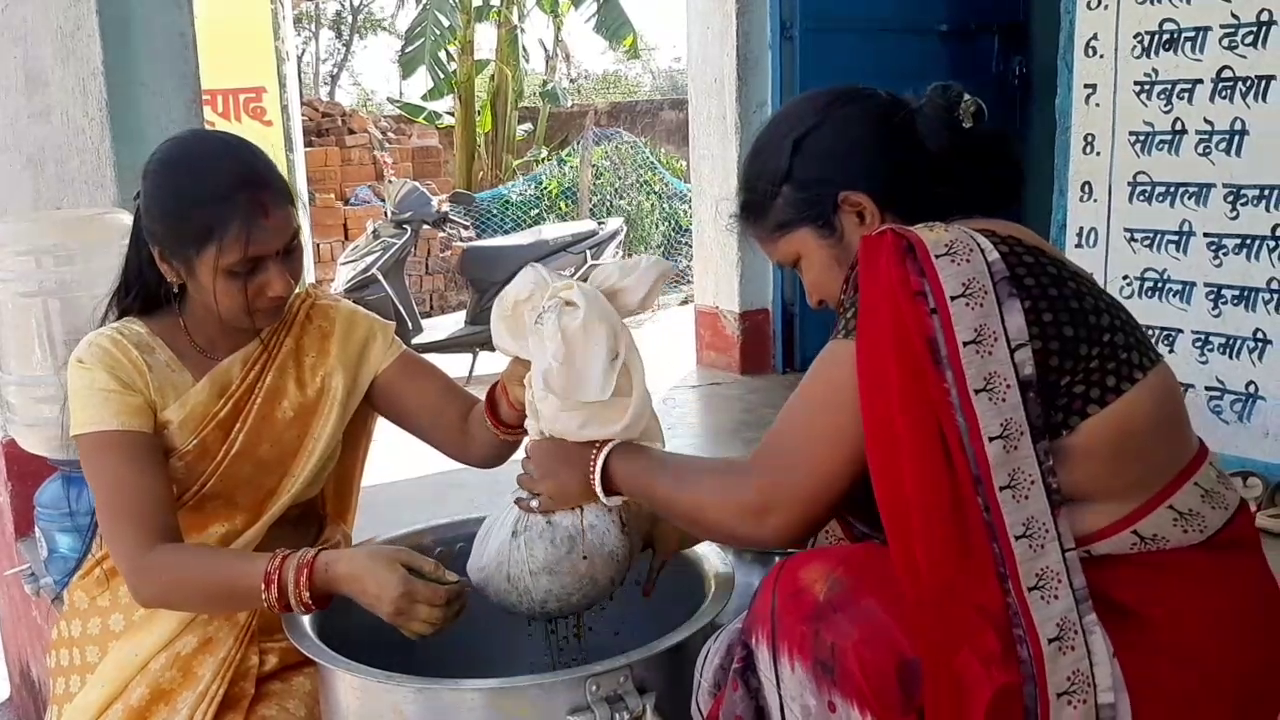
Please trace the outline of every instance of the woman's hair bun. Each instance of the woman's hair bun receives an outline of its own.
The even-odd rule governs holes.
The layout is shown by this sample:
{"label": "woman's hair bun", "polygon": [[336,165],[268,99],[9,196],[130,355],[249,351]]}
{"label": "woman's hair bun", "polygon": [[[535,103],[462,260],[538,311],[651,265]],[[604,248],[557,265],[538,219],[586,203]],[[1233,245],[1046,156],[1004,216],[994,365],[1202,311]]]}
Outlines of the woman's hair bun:
{"label": "woman's hair bun", "polygon": [[987,215],[1004,218],[1020,204],[1023,185],[1022,163],[1010,135],[989,125],[987,106],[981,99],[968,93],[956,82],[933,83],[914,105],[914,117],[917,131],[933,158],[931,170],[936,180],[937,201],[952,208],[955,216]]}

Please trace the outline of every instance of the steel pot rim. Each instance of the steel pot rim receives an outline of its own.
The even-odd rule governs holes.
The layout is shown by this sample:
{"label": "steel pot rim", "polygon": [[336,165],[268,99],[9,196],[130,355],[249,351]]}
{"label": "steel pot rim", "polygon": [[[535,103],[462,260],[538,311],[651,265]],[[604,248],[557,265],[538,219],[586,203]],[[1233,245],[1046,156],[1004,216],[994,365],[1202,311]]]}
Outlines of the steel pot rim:
{"label": "steel pot rim", "polygon": [[[638,663],[675,647],[699,631],[711,627],[714,620],[727,607],[734,588],[734,570],[728,555],[714,543],[704,542],[681,553],[695,556],[708,592],[697,612],[673,631],[654,641],[626,653],[593,663],[551,672],[496,678],[435,678],[415,676],[372,668],[344,657],[320,641],[315,630],[315,616],[286,615],[281,619],[285,634],[298,650],[320,666],[351,676],[376,683],[420,689],[455,690],[504,689],[581,679]],[[486,514],[458,516],[413,526],[405,530],[364,540],[360,544],[394,543],[397,539],[456,524],[484,521]]]}

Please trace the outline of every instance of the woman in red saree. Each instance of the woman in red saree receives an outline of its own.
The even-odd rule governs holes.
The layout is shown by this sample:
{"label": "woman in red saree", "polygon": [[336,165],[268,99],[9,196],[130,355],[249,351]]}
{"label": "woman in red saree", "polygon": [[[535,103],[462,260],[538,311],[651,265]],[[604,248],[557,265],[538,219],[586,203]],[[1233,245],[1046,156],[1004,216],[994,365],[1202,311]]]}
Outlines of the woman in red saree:
{"label": "woman in red saree", "polygon": [[938,85],[918,103],[867,88],[837,88],[803,95],[769,120],[746,157],[740,182],[739,220],[774,262],[800,271],[811,305],[837,308],[838,330],[750,458],[696,459],[627,444],[531,443],[520,480],[541,513],[582,504],[601,494],[629,496],[689,535],[744,547],[786,548],[817,535],[821,545],[780,563],[761,585],[748,612],[716,635],[702,653],[691,714],[719,720],[838,718],[1159,718],[1271,720],[1280,714],[1280,696],[1268,692],[1269,652],[1278,633],[1266,623],[1245,625],[1234,618],[1271,618],[1280,608],[1280,595],[1246,506],[1191,428],[1181,386],[1138,322],[1093,279],[1025,227],[993,219],[1018,200],[1020,170],[1004,139],[984,125],[985,108],[954,85]]}

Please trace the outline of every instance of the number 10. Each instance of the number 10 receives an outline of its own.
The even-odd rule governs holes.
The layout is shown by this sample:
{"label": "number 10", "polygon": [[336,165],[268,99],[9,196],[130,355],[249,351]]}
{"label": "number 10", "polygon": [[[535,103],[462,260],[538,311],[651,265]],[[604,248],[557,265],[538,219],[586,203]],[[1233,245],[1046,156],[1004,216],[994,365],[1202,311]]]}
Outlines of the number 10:
{"label": "number 10", "polygon": [[1075,240],[1074,249],[1096,249],[1099,245],[1100,232],[1096,226],[1078,226],[1075,235]]}

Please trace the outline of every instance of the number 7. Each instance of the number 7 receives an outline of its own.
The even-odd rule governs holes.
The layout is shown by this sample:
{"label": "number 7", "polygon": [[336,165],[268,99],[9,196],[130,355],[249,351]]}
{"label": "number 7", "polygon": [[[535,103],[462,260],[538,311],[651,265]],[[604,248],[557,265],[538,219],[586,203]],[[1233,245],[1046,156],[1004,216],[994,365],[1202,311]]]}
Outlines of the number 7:
{"label": "number 7", "polygon": [[1098,92],[1098,83],[1094,83],[1084,83],[1083,86],[1085,93],[1083,100],[1084,104],[1088,105],[1092,99]]}

